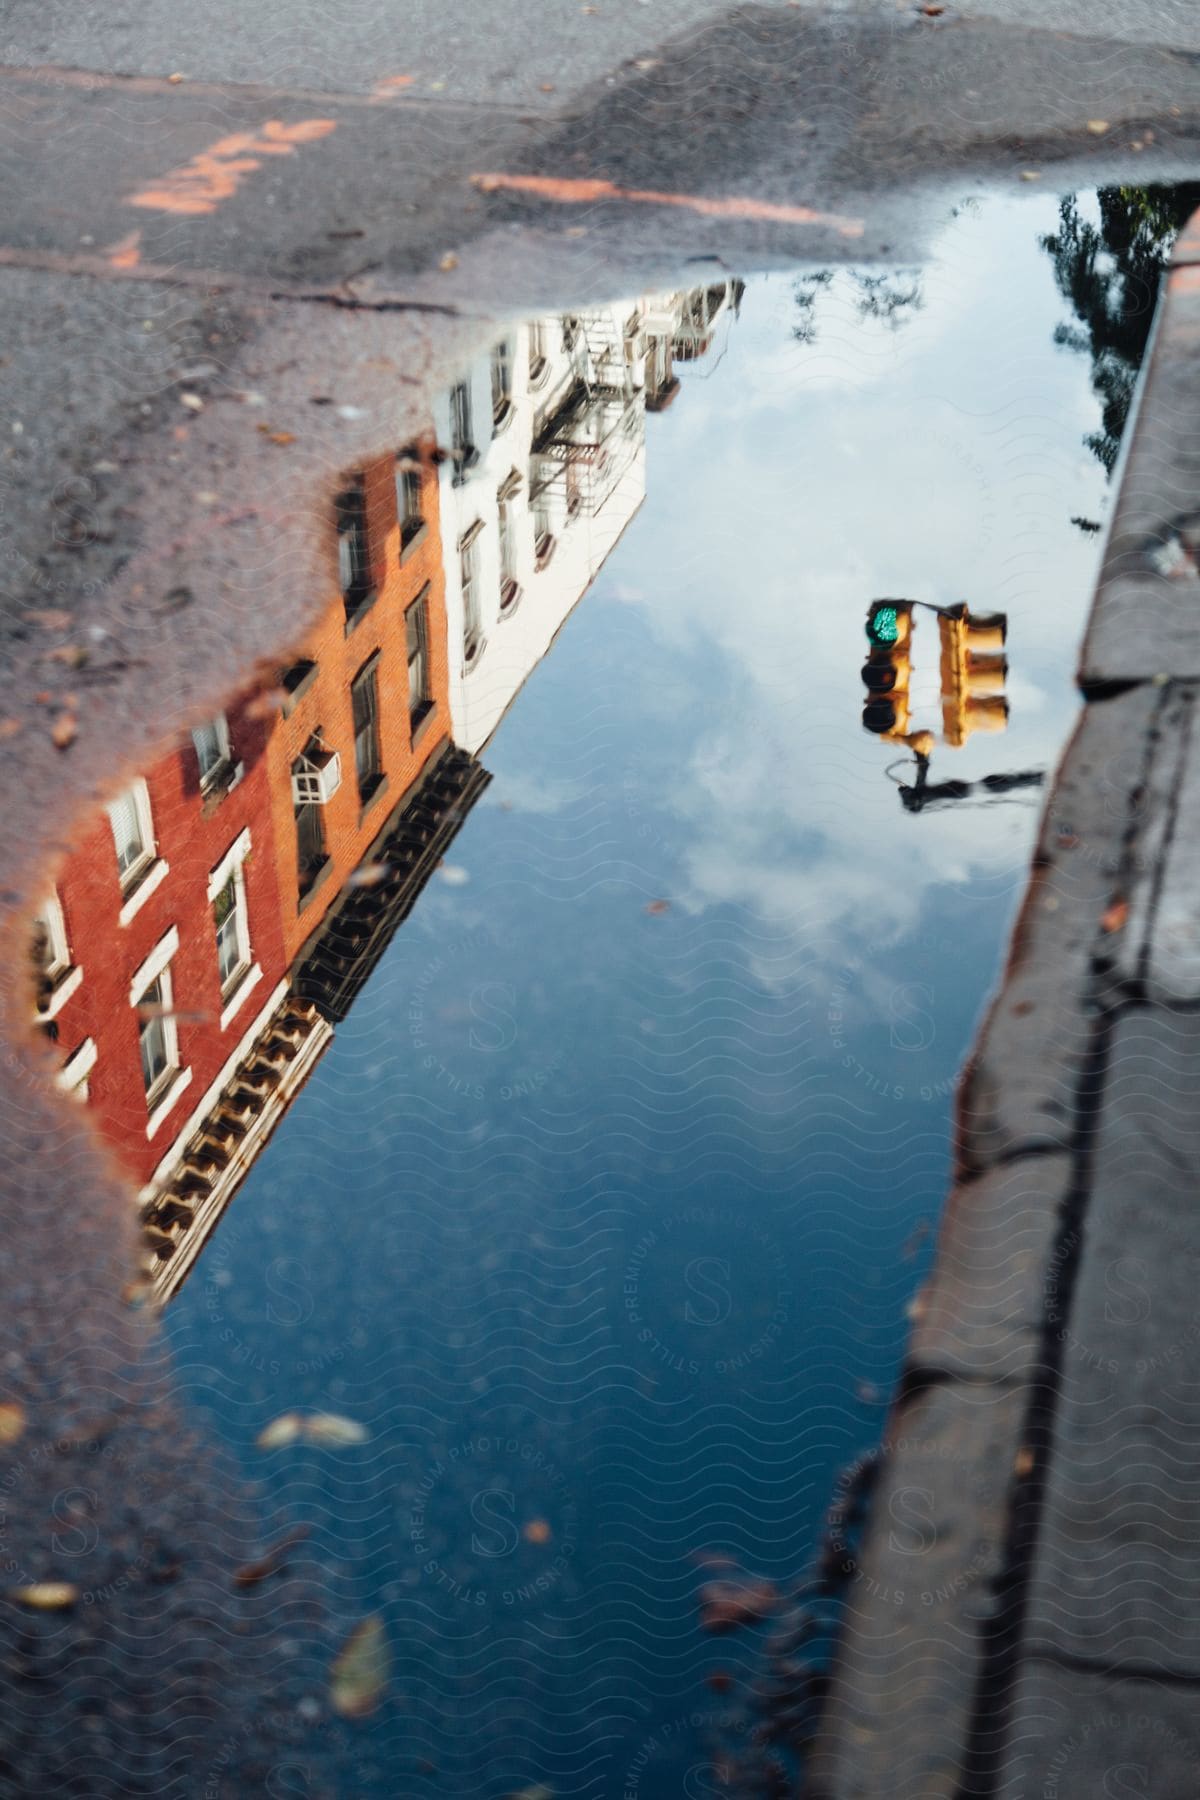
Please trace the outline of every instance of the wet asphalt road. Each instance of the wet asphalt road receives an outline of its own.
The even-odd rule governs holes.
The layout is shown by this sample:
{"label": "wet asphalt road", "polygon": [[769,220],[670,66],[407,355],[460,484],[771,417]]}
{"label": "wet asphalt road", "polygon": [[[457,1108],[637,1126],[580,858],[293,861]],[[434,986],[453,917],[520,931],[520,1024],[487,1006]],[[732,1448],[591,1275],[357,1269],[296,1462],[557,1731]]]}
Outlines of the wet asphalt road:
{"label": "wet asphalt road", "polygon": [[[227,1573],[254,1540],[252,1501],[182,1438],[141,1323],[119,1303],[119,1273],[134,1227],[124,1193],[82,1127],[51,1096],[24,1038],[28,999],[19,908],[37,894],[69,821],[169,729],[197,718],[248,663],[277,651],[297,621],[297,595],[321,593],[320,499],[333,472],[409,434],[423,395],[496,312],[670,280],[712,257],[734,266],[856,258],[918,260],[929,218],[972,185],[1179,178],[1200,168],[1199,22],[1192,5],[1020,5],[924,18],[915,8],[710,7],[666,0],[542,4],[534,32],[525,12],[476,3],[356,11],[126,4],[103,14],[30,0],[9,9],[0,63],[0,314],[5,405],[0,463],[0,730],[11,767],[0,1022],[9,1045],[0,1074],[5,1377],[30,1418],[21,1466],[38,1471],[25,1512],[5,1512],[6,1545],[34,1577],[48,1568],[47,1514],[56,1485],[80,1480],[106,1444],[97,1568],[80,1572],[105,1599],[50,1629],[0,1615],[0,1647],[18,1676],[0,1710],[3,1791],[198,1793],[218,1754],[236,1760],[253,1736],[230,1702],[253,1700],[279,1620],[234,1616]],[[95,1690],[71,1670],[104,1668],[129,1699],[96,1730]],[[186,1576],[151,1595],[119,1580],[132,1562],[170,1570],[186,1551]],[[63,541],[63,507],[83,486],[94,524],[81,547]],[[51,652],[80,641],[92,647],[86,680]],[[188,1670],[185,1690],[155,1683],[156,1658]],[[295,442],[284,454],[253,427],[263,417]],[[77,724],[69,750],[56,749],[50,728],[65,715]],[[183,386],[204,395],[203,414],[180,413]],[[68,1446],[52,1466],[33,1453],[56,1440]],[[348,416],[309,402],[332,389]]]}

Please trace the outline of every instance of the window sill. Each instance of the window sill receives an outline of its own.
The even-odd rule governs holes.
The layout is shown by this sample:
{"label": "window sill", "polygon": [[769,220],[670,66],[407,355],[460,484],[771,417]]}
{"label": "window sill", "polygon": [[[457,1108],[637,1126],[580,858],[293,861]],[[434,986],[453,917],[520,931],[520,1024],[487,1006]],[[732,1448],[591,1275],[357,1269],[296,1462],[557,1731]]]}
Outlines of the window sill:
{"label": "window sill", "polygon": [[426,702],[422,710],[416,716],[410,715],[410,744],[414,750],[428,733],[436,716],[436,705],[432,702]]}
{"label": "window sill", "polygon": [[487,639],[481,635],[469,650],[464,647],[464,674],[468,676],[478,669],[482,661],[487,644]]}
{"label": "window sill", "polygon": [[324,861],[307,887],[298,897],[297,913],[303,913],[330,878],[333,870],[333,859],[327,855]]}
{"label": "window sill", "polygon": [[147,1122],[146,1135],[148,1140],[153,1138],[192,1081],[193,1070],[189,1067],[176,1069],[166,1087],[154,1103]]}
{"label": "window sill", "polygon": [[236,1015],[245,1000],[262,979],[263,969],[257,964],[253,964],[244,971],[236,987],[225,1002],[220,1015],[220,1029],[224,1031]]}
{"label": "window sill", "polygon": [[376,778],[376,783],[366,798],[361,801],[359,816],[359,822],[360,828],[370,813],[389,789],[388,777],[384,774]]}
{"label": "window sill", "polygon": [[505,619],[511,616],[517,610],[522,594],[522,589],[516,581],[512,580],[502,589],[498,613],[499,618]]}
{"label": "window sill", "polygon": [[515,415],[515,409],[511,400],[506,398],[501,407],[493,412],[493,438],[500,436],[507,429]]}
{"label": "window sill", "polygon": [[550,535],[535,548],[535,569],[539,572],[543,571],[548,565],[553,557],[556,546],[556,539]]}
{"label": "window sill", "polygon": [[[289,717],[295,708],[316,682],[320,670],[316,661],[309,663],[291,688],[287,688],[287,680],[293,669],[285,670],[281,681],[288,695],[281,709],[283,718]],[[301,664],[295,664],[292,669],[300,668]]]}
{"label": "window sill", "polygon": [[543,356],[530,363],[528,380],[530,389],[535,390],[540,388],[546,381],[549,371],[549,359]]}
{"label": "window sill", "polygon": [[94,1040],[89,1037],[73,1053],[55,1077],[56,1087],[77,1099],[86,1099],[86,1083],[97,1060],[97,1047]]}
{"label": "window sill", "polygon": [[56,1017],[66,1003],[78,989],[83,979],[83,971],[81,966],[75,964],[63,972],[43,1005],[35,1009],[35,1017],[38,1022],[45,1022]]}
{"label": "window sill", "polygon": [[227,761],[217,767],[206,781],[201,782],[202,816],[210,818],[227,796],[243,779],[245,772],[244,762],[234,763]]}
{"label": "window sill", "polygon": [[425,543],[428,537],[428,527],[426,521],[421,520],[414,530],[406,537],[402,529],[401,535],[400,566],[402,567],[410,560]]}
{"label": "window sill", "polygon": [[373,608],[378,598],[378,589],[372,589],[366,596],[359,600],[352,610],[347,612],[344,630],[344,636],[349,637],[357,627]]}
{"label": "window sill", "polygon": [[134,918],[151,895],[162,883],[169,872],[169,865],[163,858],[157,858],[147,866],[133,891],[128,894],[119,912],[119,925],[126,926]]}

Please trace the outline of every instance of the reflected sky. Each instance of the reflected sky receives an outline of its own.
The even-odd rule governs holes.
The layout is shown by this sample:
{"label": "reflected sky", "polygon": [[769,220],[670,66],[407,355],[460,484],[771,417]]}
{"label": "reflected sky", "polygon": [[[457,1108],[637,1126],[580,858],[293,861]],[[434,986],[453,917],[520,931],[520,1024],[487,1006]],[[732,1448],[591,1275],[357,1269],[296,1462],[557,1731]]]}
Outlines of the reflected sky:
{"label": "reflected sky", "polygon": [[[1099,552],[1071,518],[1104,516],[1105,475],[1082,441],[1099,417],[1086,359],[1052,345],[1064,308],[1039,238],[1057,218],[1049,198],[968,202],[947,226],[914,302],[890,321],[861,317],[862,288],[843,272],[798,307],[794,275],[752,276],[668,408],[645,420],[645,497],[478,756],[491,778],[164,1316],[186,1392],[261,1486],[272,1526],[308,1521],[329,1564],[334,1617],[384,1614],[395,1668],[386,1705],[343,1735],[340,1792],[495,1799],[541,1784],[553,1795],[660,1800],[715,1791],[707,1733],[741,1728],[704,1680],[751,1655],[698,1629],[694,1552],[712,1548],[783,1582],[809,1558],[840,1467],[877,1441],[945,1187],[954,1079],[995,978],[1026,871],[1040,793],[979,794],[914,817],[900,803],[913,758],[861,729],[865,606],[880,593],[1007,614],[1009,729],[933,753],[933,780],[1051,769],[1074,716],[1073,663]],[[367,1427],[362,1446],[255,1448],[264,1424],[293,1408],[335,1410]],[[914,715],[937,719],[937,622],[924,613],[914,635]]]}

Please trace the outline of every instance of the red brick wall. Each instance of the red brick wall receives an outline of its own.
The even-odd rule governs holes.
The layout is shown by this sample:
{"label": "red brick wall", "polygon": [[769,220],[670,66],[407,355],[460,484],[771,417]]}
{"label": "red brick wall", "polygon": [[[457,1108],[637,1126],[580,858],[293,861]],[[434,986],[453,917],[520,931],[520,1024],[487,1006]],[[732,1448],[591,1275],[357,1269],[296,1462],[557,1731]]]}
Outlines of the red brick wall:
{"label": "red brick wall", "polygon": [[[334,534],[331,514],[330,604],[320,624],[295,650],[318,665],[314,681],[287,717],[280,719],[268,745],[283,933],[289,962],[306,941],[429,758],[450,734],[445,604],[439,524],[437,472],[429,458],[433,440],[423,444],[422,508],[427,532],[401,561],[396,506],[394,457],[383,457],[364,471],[369,556],[378,598],[347,635],[343,600],[337,590],[332,558]],[[291,789],[291,767],[319,726],[323,741],[341,754],[342,786],[323,811],[326,845],[332,867],[322,885],[301,906],[298,893],[296,834]],[[380,654],[378,670],[380,749],[387,786],[363,814],[356,786],[351,682],[376,649]],[[430,688],[435,707],[415,746],[410,738],[405,609],[429,583],[428,612]]]}
{"label": "red brick wall", "polygon": [[[139,1183],[148,1179],[286,969],[271,822],[266,726],[238,705],[228,711],[233,759],[245,762],[246,776],[208,813],[199,791],[197,761],[191,744],[160,759],[146,774],[158,853],[169,864],[169,873],[126,926],[119,923],[122,899],[113,840],[106,812],[80,839],[57,881],[72,961],[84,970],[80,987],[57,1015],[58,1042],[63,1061],[89,1036],[97,1046],[97,1061],[89,1079],[89,1111]],[[185,1015],[177,1021],[180,1061],[193,1071],[192,1079],[151,1141],[146,1138],[147,1111],[137,1042],[138,1020],[128,998],[132,976],[173,924],[181,942],[171,965],[174,1005]],[[208,875],[246,826],[251,833],[251,853],[244,867],[251,954],[264,973],[224,1032],[219,1023],[222,1006],[212,908],[207,896]]]}

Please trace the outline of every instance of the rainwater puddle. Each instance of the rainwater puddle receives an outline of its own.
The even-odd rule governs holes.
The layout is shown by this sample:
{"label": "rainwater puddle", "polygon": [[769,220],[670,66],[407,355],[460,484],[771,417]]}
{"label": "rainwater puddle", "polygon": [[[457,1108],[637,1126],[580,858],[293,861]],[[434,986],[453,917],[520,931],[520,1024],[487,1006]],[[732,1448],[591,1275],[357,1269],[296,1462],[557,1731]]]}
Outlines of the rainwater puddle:
{"label": "rainwater puddle", "polygon": [[[1121,408],[1102,419],[1083,329],[1056,282],[1057,200],[966,201],[920,273],[748,276],[512,325],[434,405],[424,437],[347,476],[330,514],[342,589],[273,682],[239,695],[80,834],[42,919],[42,1015],[70,1086],[127,1165],[146,1218],[146,1269],[187,1397],[261,1487],[268,1535],[308,1524],[337,1618],[381,1618],[391,1675],[354,1724],[332,1722],[323,1683],[307,1704],[344,1794],[664,1800],[715,1792],[752,1740],[743,1682],[760,1646],[702,1627],[701,1585],[747,1572],[784,1594],[812,1559],[839,1471],[877,1443],[947,1186],[954,1081],[1001,966],[1043,795],[1076,710],[1072,670],[1096,571]],[[865,620],[882,598],[869,679]]]}

